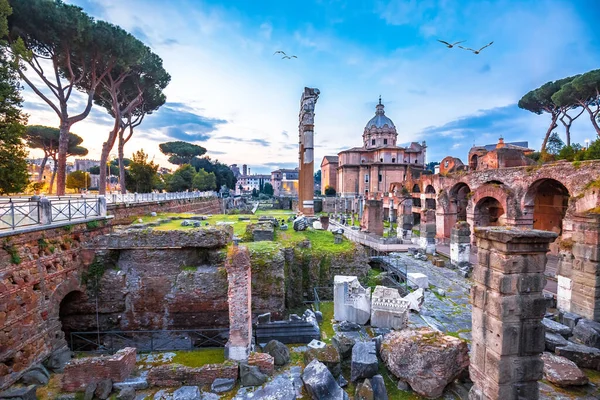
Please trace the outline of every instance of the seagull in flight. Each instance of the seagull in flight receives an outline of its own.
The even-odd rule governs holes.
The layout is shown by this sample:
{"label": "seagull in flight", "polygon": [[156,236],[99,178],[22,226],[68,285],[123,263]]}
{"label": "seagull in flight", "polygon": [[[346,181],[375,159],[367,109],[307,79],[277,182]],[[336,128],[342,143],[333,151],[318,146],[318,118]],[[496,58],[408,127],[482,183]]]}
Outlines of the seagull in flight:
{"label": "seagull in flight", "polygon": [[292,56],[288,56],[284,51],[277,51],[272,55],[281,54],[283,55],[282,59],[288,59],[297,58],[297,56],[293,55]]}
{"label": "seagull in flight", "polygon": [[478,54],[484,49],[487,47],[491,46],[494,42],[493,41],[488,44],[482,47],[478,50],[476,50],[469,48],[461,47],[463,46],[457,46],[460,48],[464,50],[472,51],[474,54]]}
{"label": "seagull in flight", "polygon": [[456,45],[465,42],[464,40],[453,43],[452,44],[445,41],[441,40],[438,39],[437,41],[442,43],[446,45],[448,48],[452,48]]}

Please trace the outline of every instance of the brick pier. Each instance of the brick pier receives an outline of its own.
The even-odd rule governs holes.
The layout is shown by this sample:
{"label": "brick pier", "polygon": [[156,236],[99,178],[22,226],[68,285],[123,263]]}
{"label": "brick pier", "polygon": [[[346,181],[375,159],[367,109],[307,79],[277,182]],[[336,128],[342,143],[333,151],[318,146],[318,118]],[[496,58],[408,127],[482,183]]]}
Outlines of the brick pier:
{"label": "brick pier", "polygon": [[545,313],[545,300],[541,294],[546,282],[544,271],[550,243],[558,236],[554,233],[545,231],[495,228],[481,228],[475,230],[478,248],[478,260],[473,273],[474,284],[471,290],[472,312],[472,339],[470,374],[474,384],[469,395],[469,400],[515,400],[519,399],[536,400],[539,396],[538,382],[543,376],[543,363],[540,358],[545,346],[544,331],[541,321]]}
{"label": "brick pier", "polygon": [[252,336],[251,284],[251,265],[249,252],[246,247],[233,245],[228,252],[226,263],[226,267],[228,278],[228,295],[230,330],[229,333],[229,340],[226,346],[226,358],[237,361],[247,361],[250,352]]}

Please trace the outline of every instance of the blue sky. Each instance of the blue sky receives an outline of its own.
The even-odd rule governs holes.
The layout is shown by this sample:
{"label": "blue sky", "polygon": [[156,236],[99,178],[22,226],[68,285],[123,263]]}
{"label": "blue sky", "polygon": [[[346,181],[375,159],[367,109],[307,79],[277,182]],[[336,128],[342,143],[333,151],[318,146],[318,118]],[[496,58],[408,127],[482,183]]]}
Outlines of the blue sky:
{"label": "blue sky", "polygon": [[[500,135],[508,141],[529,140],[530,146],[538,149],[549,122],[547,115],[536,116],[515,106],[522,95],[548,81],[600,68],[600,44],[594,34],[600,17],[598,0],[509,0],[500,1],[404,0],[347,1],[342,0],[262,1],[127,0],[71,0],[93,16],[119,25],[136,35],[161,56],[173,79],[166,91],[168,103],[144,122],[126,148],[127,155],[142,147],[163,165],[170,166],[158,149],[158,144],[168,140],[189,140],[207,147],[210,156],[227,163],[249,164],[254,172],[267,172],[277,167],[294,167],[297,163],[297,134],[299,102],[304,85],[322,90],[316,109],[315,161],[346,148],[360,145],[364,125],[372,117],[377,99],[381,94],[388,115],[396,124],[400,143],[427,140],[429,161],[438,161],[448,154],[465,159],[471,145],[495,143]],[[103,110],[97,108],[89,118],[71,129],[83,137],[92,157],[99,156],[102,141],[111,125]],[[32,123],[58,124],[55,118],[30,91],[26,91],[26,107]],[[573,140],[580,143],[595,136],[585,114],[572,125]],[[435,39],[451,41],[466,40],[465,46],[479,47],[493,40],[494,44],[477,55],[456,48],[448,50]],[[280,49],[299,58],[285,61],[272,53]]]}

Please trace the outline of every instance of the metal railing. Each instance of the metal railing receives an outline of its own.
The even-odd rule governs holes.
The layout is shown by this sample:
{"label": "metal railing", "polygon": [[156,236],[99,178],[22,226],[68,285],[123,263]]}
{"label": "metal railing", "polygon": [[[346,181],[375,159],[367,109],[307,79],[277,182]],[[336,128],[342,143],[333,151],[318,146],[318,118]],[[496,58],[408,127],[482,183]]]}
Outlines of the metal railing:
{"label": "metal railing", "polygon": [[217,192],[213,191],[207,191],[203,192],[178,192],[156,193],[128,193],[124,194],[118,193],[108,194],[106,197],[108,204],[120,204],[124,203],[128,204],[132,203],[155,202],[183,199],[191,199],[200,198],[217,197]]}
{"label": "metal railing", "polygon": [[125,347],[135,347],[138,353],[147,352],[181,350],[190,350],[209,347],[224,347],[228,340],[229,328],[213,328],[211,329],[187,330],[154,330],[124,331],[78,332],[70,332],[69,348],[75,352],[114,353]]}
{"label": "metal railing", "polygon": [[51,224],[73,221],[84,221],[90,218],[102,217],[106,215],[106,202],[102,196],[90,198],[79,197],[55,198],[40,198],[33,197],[27,200],[18,198],[5,201],[0,201],[0,233],[22,229],[34,226],[53,225]]}
{"label": "metal railing", "polygon": [[106,196],[84,195],[60,196],[6,197],[0,197],[0,233],[22,229],[34,226],[41,226],[72,221],[77,222],[84,221],[90,218],[105,217],[107,205],[133,204],[159,202],[173,200],[217,197],[217,193],[213,191],[205,192],[142,193],[110,194]]}

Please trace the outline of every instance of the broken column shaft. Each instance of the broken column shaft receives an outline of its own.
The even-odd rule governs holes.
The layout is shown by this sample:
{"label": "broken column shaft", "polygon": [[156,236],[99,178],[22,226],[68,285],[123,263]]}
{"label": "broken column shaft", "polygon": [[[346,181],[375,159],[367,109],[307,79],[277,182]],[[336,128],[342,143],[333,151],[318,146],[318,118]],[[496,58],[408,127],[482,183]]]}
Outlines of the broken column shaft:
{"label": "broken column shaft", "polygon": [[497,400],[538,399],[539,394],[538,381],[542,378],[543,366],[540,356],[545,347],[544,328],[541,321],[545,313],[545,300],[542,294],[546,281],[544,272],[549,244],[558,236],[554,233],[545,231],[490,228],[480,228],[475,231],[478,248],[478,262],[473,271],[474,284],[471,289],[472,315],[472,340],[470,374],[474,384],[469,396],[470,400]]}
{"label": "broken column shaft", "polygon": [[237,361],[246,361],[250,352],[252,337],[251,287],[251,266],[249,253],[246,247],[239,246],[234,246],[229,249],[225,265],[227,271],[228,283],[229,325],[229,339],[226,345],[226,358]]}

